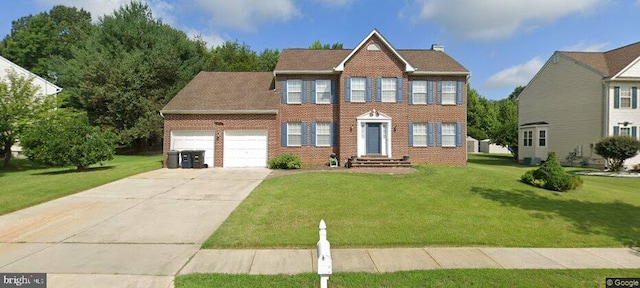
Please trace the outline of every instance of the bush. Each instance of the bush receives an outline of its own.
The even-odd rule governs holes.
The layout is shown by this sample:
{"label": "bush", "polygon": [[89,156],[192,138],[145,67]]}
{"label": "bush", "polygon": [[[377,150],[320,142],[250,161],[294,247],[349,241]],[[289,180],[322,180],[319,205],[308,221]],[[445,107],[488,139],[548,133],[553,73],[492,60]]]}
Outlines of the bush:
{"label": "bush", "polygon": [[554,152],[551,152],[544,164],[543,163],[539,169],[527,171],[524,175],[521,176],[521,181],[527,184],[553,191],[566,191],[575,189],[582,185],[583,181],[579,176],[568,174],[561,166],[556,157]]}
{"label": "bush", "polygon": [[628,136],[611,136],[604,138],[594,146],[596,154],[600,155],[606,159],[608,168],[613,171],[620,171],[623,167],[624,161],[629,158],[634,157],[640,149],[640,141]]}
{"label": "bush", "polygon": [[270,168],[273,169],[298,169],[302,167],[302,162],[299,156],[291,154],[283,154],[275,157],[268,162]]}
{"label": "bush", "polygon": [[86,114],[58,111],[49,118],[38,122],[22,136],[21,143],[28,158],[33,161],[53,166],[61,166],[74,165],[79,170],[84,170],[93,164],[112,159],[115,152],[117,137],[113,132],[89,125]]}

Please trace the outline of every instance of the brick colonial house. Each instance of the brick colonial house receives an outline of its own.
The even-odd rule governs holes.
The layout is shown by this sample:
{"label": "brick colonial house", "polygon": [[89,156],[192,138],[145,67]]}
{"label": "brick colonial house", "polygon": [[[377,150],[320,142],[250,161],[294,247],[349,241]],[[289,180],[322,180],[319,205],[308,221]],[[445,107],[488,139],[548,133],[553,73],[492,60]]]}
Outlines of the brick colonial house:
{"label": "brick colonial house", "polygon": [[326,165],[330,154],[335,152],[342,165],[351,156],[364,157],[399,158],[410,156],[411,163],[466,165],[466,87],[469,71],[445,53],[443,48],[435,45],[429,50],[413,50],[395,49],[377,30],[373,31],[353,50],[328,50],[284,49],[273,72],[201,72],[160,111],[164,117],[164,156],[170,150],[196,149],[205,150],[205,163],[212,167],[265,167],[268,159],[284,153],[300,155],[304,165]]}

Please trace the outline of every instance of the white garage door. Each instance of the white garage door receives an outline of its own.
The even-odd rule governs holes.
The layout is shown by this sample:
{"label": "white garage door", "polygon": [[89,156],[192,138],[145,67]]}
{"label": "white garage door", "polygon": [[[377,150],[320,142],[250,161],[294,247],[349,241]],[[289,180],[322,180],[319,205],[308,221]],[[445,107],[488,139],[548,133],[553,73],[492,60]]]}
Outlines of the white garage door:
{"label": "white garage door", "polygon": [[204,150],[205,152],[204,163],[208,165],[208,167],[214,167],[214,159],[215,131],[187,130],[173,130],[171,133],[171,140],[170,149],[179,151],[184,150]]}
{"label": "white garage door", "polygon": [[225,131],[224,140],[224,167],[267,167],[267,131],[257,130],[230,130]]}

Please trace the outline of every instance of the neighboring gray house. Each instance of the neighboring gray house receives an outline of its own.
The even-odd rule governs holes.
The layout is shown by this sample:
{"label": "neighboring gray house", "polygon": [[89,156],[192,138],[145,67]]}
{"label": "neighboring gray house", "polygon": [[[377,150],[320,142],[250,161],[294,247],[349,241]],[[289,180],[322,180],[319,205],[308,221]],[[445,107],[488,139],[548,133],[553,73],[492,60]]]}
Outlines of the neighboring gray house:
{"label": "neighboring gray house", "polygon": [[[640,110],[638,106],[638,87],[640,87],[640,42],[604,52],[576,52],[556,51],[530,82],[519,97],[519,161],[532,164],[545,159],[549,152],[555,152],[559,160],[565,163],[569,161],[569,155],[575,161],[585,161],[602,163],[601,158],[594,152],[593,145],[607,135],[627,135],[638,139],[638,132],[640,125]],[[629,167],[640,162],[640,155],[626,161],[625,165]]]}

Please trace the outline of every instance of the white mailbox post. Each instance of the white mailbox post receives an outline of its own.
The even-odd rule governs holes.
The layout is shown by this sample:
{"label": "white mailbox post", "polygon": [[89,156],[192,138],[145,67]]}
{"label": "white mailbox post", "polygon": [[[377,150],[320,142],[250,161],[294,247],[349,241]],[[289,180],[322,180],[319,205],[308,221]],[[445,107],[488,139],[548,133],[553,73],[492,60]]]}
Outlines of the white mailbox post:
{"label": "white mailbox post", "polygon": [[327,233],[326,228],[326,224],[324,220],[321,220],[319,226],[319,240],[317,244],[317,251],[318,273],[320,276],[320,288],[327,288],[327,285],[329,277],[332,273],[332,261],[331,257],[330,244],[326,237]]}

